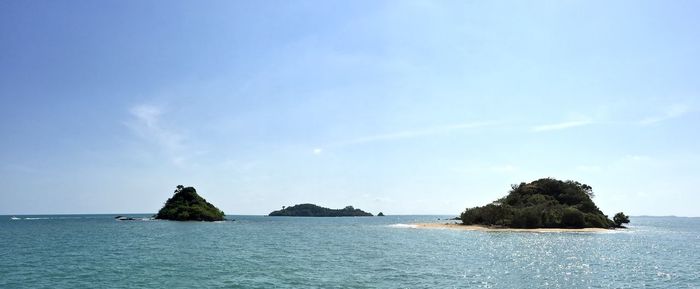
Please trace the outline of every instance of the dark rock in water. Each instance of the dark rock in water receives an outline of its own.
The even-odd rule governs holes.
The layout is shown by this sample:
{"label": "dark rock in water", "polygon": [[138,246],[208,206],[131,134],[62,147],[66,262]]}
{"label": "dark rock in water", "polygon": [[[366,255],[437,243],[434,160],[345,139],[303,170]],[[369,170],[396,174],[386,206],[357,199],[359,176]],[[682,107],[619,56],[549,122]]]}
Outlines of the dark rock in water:
{"label": "dark rock in water", "polygon": [[167,200],[164,206],[155,217],[155,219],[160,219],[182,221],[223,221],[225,216],[224,212],[220,210],[216,207],[197,194],[196,190],[192,187],[186,187],[179,185],[175,191],[175,194]]}
{"label": "dark rock in water", "polygon": [[386,216],[382,213],[384,212],[380,212],[376,215],[379,216]]}
{"label": "dark rock in water", "polygon": [[121,221],[128,221],[135,220],[137,219],[129,217],[123,216],[116,216],[115,219]]}
{"label": "dark rock in water", "polygon": [[373,216],[372,214],[350,206],[348,206],[342,209],[331,209],[311,204],[301,204],[289,207],[285,207],[281,210],[271,212],[268,216],[291,216],[314,217],[333,217],[356,216]]}

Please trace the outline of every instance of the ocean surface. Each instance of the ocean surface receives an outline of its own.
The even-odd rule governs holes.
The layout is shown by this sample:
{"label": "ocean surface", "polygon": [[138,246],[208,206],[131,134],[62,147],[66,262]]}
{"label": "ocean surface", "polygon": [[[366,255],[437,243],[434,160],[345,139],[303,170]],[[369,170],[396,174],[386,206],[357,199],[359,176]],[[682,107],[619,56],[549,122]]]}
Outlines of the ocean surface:
{"label": "ocean surface", "polygon": [[416,229],[406,224],[421,222],[436,222],[450,216],[404,216],[337,218],[305,218],[250,216],[228,216],[233,222],[116,221],[113,215],[58,215],[51,216],[0,216],[0,288],[700,288],[700,218],[650,217],[631,217],[630,229],[599,233],[480,232],[442,229]]}

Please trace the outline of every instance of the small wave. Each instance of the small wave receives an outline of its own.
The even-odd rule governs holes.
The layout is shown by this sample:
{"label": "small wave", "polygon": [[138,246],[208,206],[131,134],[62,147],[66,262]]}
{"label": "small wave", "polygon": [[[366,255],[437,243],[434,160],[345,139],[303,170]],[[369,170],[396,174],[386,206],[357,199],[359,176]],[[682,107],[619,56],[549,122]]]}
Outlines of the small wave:
{"label": "small wave", "polygon": [[412,224],[406,224],[398,223],[400,224],[396,224],[388,225],[388,227],[397,228],[416,228],[419,226]]}
{"label": "small wave", "polygon": [[24,218],[24,220],[44,220],[49,219],[51,218],[43,217],[26,217],[28,218]]}

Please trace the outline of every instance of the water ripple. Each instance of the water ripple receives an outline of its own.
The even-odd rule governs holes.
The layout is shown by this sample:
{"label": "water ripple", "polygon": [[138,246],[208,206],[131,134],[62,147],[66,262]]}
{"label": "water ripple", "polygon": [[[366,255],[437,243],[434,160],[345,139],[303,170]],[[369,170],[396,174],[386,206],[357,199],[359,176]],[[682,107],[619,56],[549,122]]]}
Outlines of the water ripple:
{"label": "water ripple", "polygon": [[39,219],[21,223],[8,217],[0,221],[0,238],[4,244],[0,249],[0,288],[325,288],[683,288],[699,288],[700,219],[634,218],[632,229],[609,234],[539,233],[500,233],[447,230],[404,230],[414,223],[436,220],[434,216],[411,216],[376,218],[280,218],[235,216],[236,222],[207,223],[193,222],[117,222],[110,216],[31,216]]}

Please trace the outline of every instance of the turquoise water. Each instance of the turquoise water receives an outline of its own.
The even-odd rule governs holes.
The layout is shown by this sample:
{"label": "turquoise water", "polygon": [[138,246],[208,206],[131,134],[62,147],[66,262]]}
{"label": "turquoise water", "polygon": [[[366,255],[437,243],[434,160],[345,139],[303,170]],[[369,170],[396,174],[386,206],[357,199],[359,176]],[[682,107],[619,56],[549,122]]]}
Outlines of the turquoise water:
{"label": "turquoise water", "polygon": [[483,232],[434,229],[416,229],[400,225],[418,222],[434,222],[447,216],[398,216],[354,218],[302,218],[247,216],[229,216],[237,221],[212,223],[156,221],[115,221],[112,215],[17,216],[21,220],[11,220],[9,216],[0,216],[0,288],[700,288],[700,218],[633,217],[631,229],[609,233],[539,233]]}

